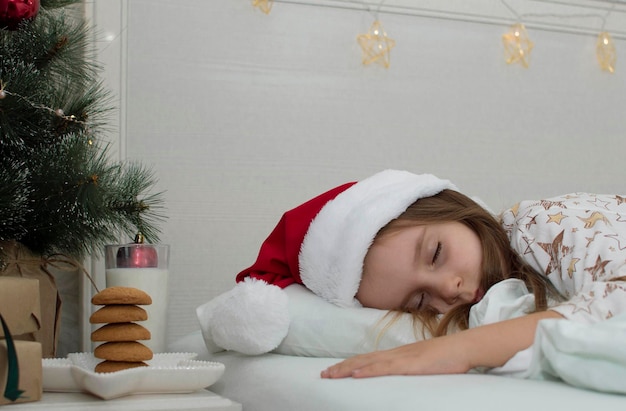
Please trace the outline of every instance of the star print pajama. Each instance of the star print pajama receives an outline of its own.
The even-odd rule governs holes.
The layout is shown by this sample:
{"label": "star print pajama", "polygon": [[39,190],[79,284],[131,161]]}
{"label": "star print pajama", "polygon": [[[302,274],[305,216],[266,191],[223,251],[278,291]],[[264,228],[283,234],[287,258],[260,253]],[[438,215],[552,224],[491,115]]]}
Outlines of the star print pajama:
{"label": "star print pajama", "polygon": [[[546,275],[566,300],[552,305],[550,309],[558,312],[566,318],[588,324],[598,322],[626,312],[626,196],[575,193],[538,201],[522,201],[502,214],[502,223],[509,236],[513,248],[538,271]],[[625,277],[620,280],[614,280],[619,277]]]}

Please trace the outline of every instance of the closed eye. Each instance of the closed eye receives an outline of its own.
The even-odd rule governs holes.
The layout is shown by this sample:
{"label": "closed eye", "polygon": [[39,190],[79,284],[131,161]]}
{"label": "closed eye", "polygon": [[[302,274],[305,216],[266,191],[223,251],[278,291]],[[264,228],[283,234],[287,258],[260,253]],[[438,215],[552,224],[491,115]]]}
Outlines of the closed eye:
{"label": "closed eye", "polygon": [[424,300],[424,293],[420,293],[419,296],[419,301],[416,306],[416,309],[419,310],[422,308]]}
{"label": "closed eye", "polygon": [[433,266],[436,263],[439,256],[441,252],[442,248],[442,246],[441,242],[438,242],[437,245],[436,249],[433,255],[432,262]]}

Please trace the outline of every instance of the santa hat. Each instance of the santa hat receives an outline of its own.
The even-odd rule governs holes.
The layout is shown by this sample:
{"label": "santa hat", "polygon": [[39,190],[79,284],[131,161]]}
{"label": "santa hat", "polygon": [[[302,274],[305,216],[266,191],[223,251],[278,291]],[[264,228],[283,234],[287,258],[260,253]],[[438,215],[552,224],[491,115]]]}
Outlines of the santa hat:
{"label": "santa hat", "polygon": [[328,191],[285,213],[277,225],[262,245],[256,262],[236,276],[236,287],[197,309],[205,340],[222,348],[253,355],[271,351],[277,347],[286,336],[289,328],[289,317],[287,295],[282,289],[294,283],[302,284],[318,296],[338,306],[350,307],[361,306],[355,298],[361,278],[364,258],[378,231],[401,214],[418,199],[435,195],[445,189],[457,190],[453,184],[429,174],[416,175],[406,171],[386,170],[359,182],[345,184]]}

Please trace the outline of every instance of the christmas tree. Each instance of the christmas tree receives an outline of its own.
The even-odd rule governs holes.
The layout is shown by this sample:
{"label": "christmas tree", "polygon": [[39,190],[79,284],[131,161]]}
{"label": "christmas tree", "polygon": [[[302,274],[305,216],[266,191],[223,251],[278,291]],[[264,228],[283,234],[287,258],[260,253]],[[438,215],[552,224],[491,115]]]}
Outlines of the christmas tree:
{"label": "christmas tree", "polygon": [[163,217],[161,213],[162,198],[160,193],[149,193],[156,181],[152,172],[140,163],[111,162],[108,143],[101,138],[107,126],[107,114],[112,111],[111,97],[99,79],[99,68],[90,45],[91,28],[70,8],[80,0],[0,0],[0,241],[15,240],[41,256],[59,252],[79,259],[89,253],[100,253],[104,244],[118,242],[121,234],[132,238],[140,231],[148,242],[158,241],[158,224]]}

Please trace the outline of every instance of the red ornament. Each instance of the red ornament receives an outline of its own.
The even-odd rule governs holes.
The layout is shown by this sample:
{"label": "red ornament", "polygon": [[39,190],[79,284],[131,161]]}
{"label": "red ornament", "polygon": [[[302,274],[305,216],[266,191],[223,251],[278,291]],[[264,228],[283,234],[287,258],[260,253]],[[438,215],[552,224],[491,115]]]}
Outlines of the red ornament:
{"label": "red ornament", "polygon": [[118,249],[116,257],[117,261],[117,268],[141,268],[158,267],[158,255],[156,250],[153,246],[146,244],[130,244],[127,246],[121,247]]}
{"label": "red ornament", "polygon": [[5,28],[11,30],[16,30],[21,22],[27,20],[34,18],[38,13],[40,5],[40,0],[0,0],[0,28]]}

